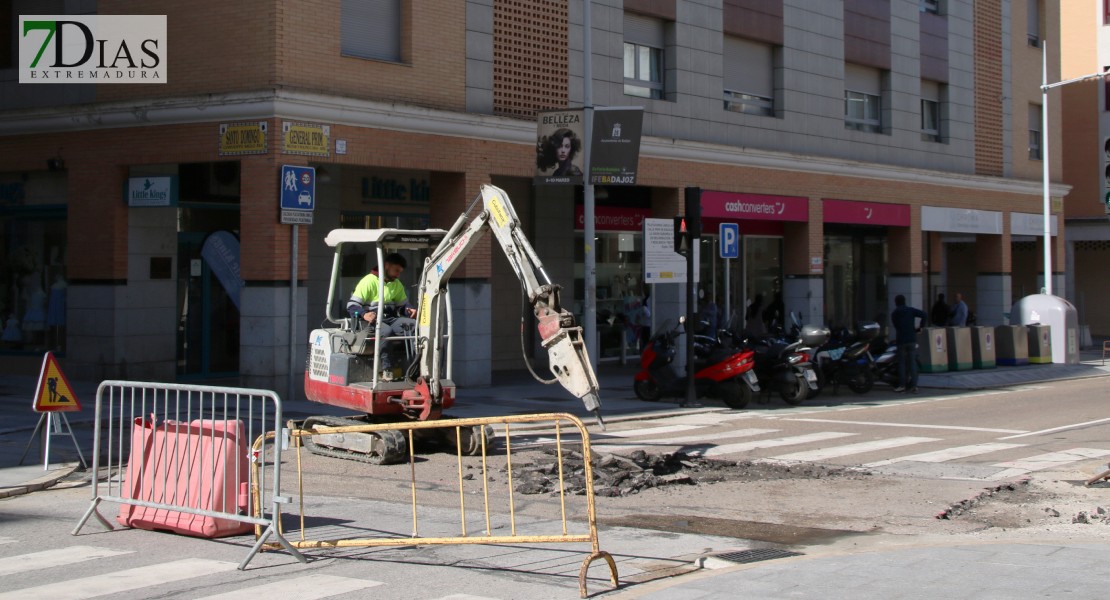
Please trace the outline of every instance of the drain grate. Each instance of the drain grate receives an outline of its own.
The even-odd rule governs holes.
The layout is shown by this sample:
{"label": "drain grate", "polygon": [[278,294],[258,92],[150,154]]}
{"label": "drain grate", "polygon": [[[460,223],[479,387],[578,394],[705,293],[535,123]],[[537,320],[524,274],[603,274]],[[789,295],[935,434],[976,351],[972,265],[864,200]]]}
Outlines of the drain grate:
{"label": "drain grate", "polygon": [[717,554],[713,555],[716,558],[740,564],[751,563],[803,555],[803,553],[775,549],[765,548],[763,549],[755,549]]}

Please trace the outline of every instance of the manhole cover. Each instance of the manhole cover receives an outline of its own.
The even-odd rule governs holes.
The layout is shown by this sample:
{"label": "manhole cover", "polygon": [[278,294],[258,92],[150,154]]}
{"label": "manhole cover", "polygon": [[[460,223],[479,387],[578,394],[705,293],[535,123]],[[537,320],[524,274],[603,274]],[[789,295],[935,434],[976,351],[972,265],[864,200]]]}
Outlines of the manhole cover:
{"label": "manhole cover", "polygon": [[717,554],[713,555],[716,558],[740,564],[750,563],[802,555],[802,553],[775,549],[752,549],[742,551]]}

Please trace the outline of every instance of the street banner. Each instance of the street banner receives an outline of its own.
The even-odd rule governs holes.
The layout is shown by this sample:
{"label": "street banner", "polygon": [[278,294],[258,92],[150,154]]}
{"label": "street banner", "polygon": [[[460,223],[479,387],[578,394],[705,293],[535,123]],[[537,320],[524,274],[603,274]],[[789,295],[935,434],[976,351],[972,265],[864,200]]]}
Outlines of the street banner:
{"label": "street banner", "polygon": [[538,112],[537,121],[536,169],[534,176],[534,185],[577,185],[583,183],[583,167],[585,156],[583,110],[566,110],[544,111]]}
{"label": "street banner", "polygon": [[639,107],[606,107],[594,109],[591,140],[589,183],[597,185],[635,185],[637,172],[642,126],[643,109]]}

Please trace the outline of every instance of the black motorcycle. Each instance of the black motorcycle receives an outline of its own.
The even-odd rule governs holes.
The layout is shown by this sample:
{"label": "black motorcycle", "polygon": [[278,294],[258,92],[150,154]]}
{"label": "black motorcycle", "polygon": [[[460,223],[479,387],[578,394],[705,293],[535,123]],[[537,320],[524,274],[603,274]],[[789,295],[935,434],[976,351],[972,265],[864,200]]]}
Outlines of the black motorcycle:
{"label": "black motorcycle", "polygon": [[842,383],[858,394],[865,394],[873,388],[876,378],[876,374],[870,350],[872,341],[878,335],[880,327],[876,322],[863,322],[858,324],[855,332],[842,327],[831,334],[828,341],[816,349],[814,360],[817,366],[819,390],[831,384],[835,395]]}
{"label": "black motorcycle", "polygon": [[822,345],[828,339],[828,329],[808,325],[802,326],[798,317],[791,315],[794,322],[789,332],[781,332],[767,337],[745,340],[744,346],[755,352],[755,372],[758,378],[760,387],[769,390],[777,390],[781,398],[789,405],[796,406],[808,398],[811,391],[818,389],[818,377],[809,353],[812,347]]}

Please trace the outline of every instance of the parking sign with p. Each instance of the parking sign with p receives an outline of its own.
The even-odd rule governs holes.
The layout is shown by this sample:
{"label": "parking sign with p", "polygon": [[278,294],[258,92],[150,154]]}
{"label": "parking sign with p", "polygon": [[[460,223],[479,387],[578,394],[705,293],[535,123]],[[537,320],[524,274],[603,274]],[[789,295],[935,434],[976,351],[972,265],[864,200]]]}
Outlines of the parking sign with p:
{"label": "parking sign with p", "polygon": [[719,227],[719,246],[721,258],[739,258],[739,243],[740,239],[739,226],[735,223],[721,223]]}

